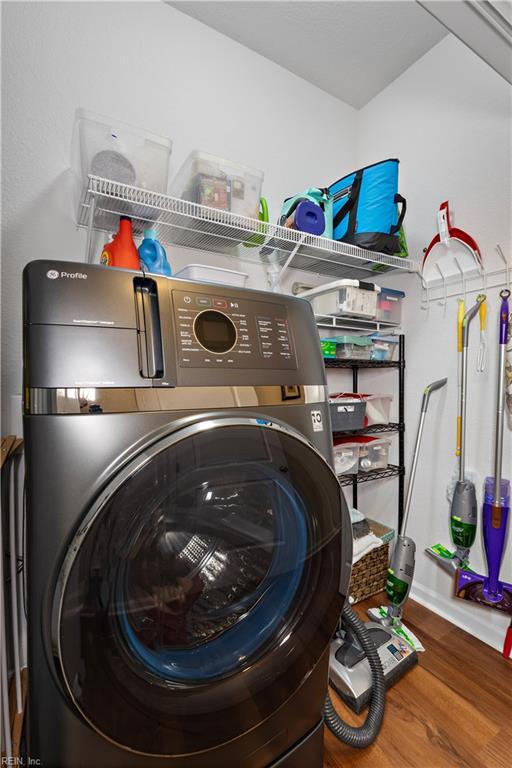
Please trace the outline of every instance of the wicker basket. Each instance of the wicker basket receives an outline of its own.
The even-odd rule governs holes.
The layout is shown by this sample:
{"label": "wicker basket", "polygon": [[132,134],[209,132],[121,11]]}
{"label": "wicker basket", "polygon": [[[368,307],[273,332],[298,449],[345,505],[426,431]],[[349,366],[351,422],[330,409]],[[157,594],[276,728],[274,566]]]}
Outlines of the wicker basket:
{"label": "wicker basket", "polygon": [[[353,566],[349,592],[355,604],[385,589],[389,559],[389,543],[387,540],[379,547],[373,550],[363,557]],[[387,533],[388,537],[390,529],[381,525],[369,521],[372,530],[377,536],[381,537]]]}

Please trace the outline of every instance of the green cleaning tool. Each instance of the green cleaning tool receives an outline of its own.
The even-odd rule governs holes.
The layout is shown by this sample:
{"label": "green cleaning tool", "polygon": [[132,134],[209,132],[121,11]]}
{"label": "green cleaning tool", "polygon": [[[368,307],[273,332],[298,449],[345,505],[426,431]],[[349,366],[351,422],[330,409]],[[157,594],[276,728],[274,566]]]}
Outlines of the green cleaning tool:
{"label": "green cleaning tool", "polygon": [[389,602],[387,608],[373,609],[369,611],[370,618],[386,626],[390,626],[414,647],[418,644],[415,637],[410,637],[406,628],[401,631],[403,607],[408,597],[414,576],[415,564],[415,543],[413,539],[406,535],[407,526],[411,505],[413,491],[426,415],[431,394],[446,385],[447,379],[443,378],[428,385],[423,392],[420,416],[416,437],[401,529],[394,550],[386,582],[386,594]]}
{"label": "green cleaning tool", "polygon": [[438,544],[428,548],[425,551],[452,575],[460,567],[468,570],[468,563],[469,551],[475,540],[477,527],[477,502],[474,482],[466,474],[465,462],[466,446],[467,394],[469,326],[472,320],[478,313],[481,305],[486,299],[485,295],[481,294],[477,298],[475,304],[465,313],[462,323],[462,347],[460,387],[459,391],[460,401],[459,411],[460,419],[460,453],[458,477],[452,496],[450,512],[450,529],[452,541],[455,547],[455,553]]}

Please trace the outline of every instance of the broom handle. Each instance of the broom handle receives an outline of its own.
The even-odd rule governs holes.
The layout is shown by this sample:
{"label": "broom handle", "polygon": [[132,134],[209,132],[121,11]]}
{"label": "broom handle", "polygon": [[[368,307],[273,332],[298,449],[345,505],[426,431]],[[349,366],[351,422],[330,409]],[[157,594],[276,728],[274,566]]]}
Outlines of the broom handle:
{"label": "broom handle", "polygon": [[511,291],[503,290],[499,293],[501,298],[499,336],[498,388],[496,418],[495,458],[494,475],[494,507],[499,508],[501,499],[501,484],[503,441],[503,431],[505,396],[505,360],[508,331],[509,306],[508,299]]}
{"label": "broom handle", "polygon": [[479,294],[474,305],[465,313],[462,324],[462,354],[461,373],[460,414],[462,422],[461,427],[460,453],[459,476],[459,482],[465,481],[465,454],[466,432],[467,391],[467,367],[469,336],[469,327],[471,322],[478,312],[481,304],[485,299],[484,294]]}

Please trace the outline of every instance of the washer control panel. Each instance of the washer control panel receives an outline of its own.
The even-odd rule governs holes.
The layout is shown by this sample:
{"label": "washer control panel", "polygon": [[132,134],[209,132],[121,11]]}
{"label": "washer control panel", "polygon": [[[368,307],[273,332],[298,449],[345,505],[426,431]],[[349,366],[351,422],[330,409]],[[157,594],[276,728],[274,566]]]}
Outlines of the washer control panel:
{"label": "washer control panel", "polygon": [[205,368],[263,368],[283,370],[297,370],[297,362],[285,305],[243,298],[233,298],[214,293],[199,293],[192,291],[172,290],[176,331],[178,363],[182,367]]}

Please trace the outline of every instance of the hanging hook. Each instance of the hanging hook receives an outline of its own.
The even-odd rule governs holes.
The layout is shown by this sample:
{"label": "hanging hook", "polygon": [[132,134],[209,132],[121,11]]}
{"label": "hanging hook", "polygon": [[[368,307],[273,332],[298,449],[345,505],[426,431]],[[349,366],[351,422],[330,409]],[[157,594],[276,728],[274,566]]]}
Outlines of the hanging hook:
{"label": "hanging hook", "polygon": [[506,281],[506,286],[507,290],[510,290],[510,266],[508,261],[500,245],[496,244],[496,249],[501,258],[505,265]]}
{"label": "hanging hook", "polygon": [[447,299],[447,295],[446,278],[440,266],[439,262],[436,262],[435,266],[441,276],[442,281],[443,285],[443,300],[438,303],[444,307],[444,314],[446,314]]}
{"label": "hanging hook", "polygon": [[467,296],[466,283],[466,278],[465,273],[460,264],[459,260],[457,256],[453,256],[458,269],[461,275],[462,286],[464,305],[466,305]]}
{"label": "hanging hook", "polygon": [[425,310],[428,314],[430,307],[430,302],[429,289],[428,284],[422,274],[420,274],[422,285],[422,296],[420,304],[420,309]]}

